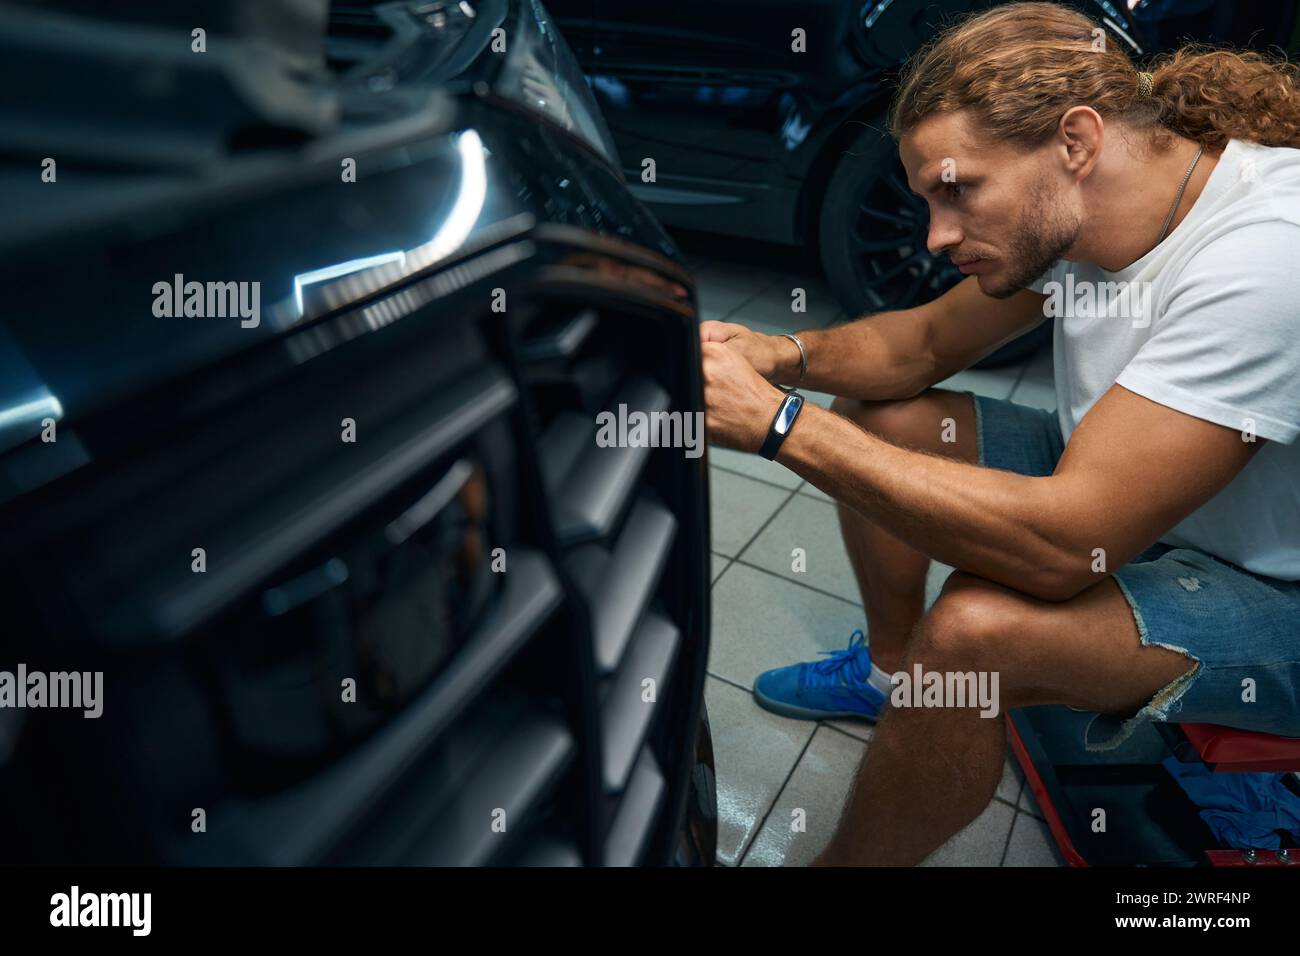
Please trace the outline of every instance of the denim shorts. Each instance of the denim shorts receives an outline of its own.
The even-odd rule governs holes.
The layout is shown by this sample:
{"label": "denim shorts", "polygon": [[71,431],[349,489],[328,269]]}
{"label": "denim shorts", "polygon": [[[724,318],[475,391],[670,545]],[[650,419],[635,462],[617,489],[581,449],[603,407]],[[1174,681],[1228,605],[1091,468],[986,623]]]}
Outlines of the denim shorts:
{"label": "denim shorts", "polygon": [[[1197,666],[1156,693],[1146,705],[1129,715],[1099,715],[1088,725],[1084,739],[1088,750],[1109,750],[1122,744],[1142,721],[1203,722],[1300,738],[1300,584],[1257,575],[1200,550],[1157,543],[1112,574],[1133,612],[1141,643],[1180,651],[1195,661]],[[1065,446],[1056,413],[967,393],[974,399],[980,465],[1037,477],[1052,474]]]}

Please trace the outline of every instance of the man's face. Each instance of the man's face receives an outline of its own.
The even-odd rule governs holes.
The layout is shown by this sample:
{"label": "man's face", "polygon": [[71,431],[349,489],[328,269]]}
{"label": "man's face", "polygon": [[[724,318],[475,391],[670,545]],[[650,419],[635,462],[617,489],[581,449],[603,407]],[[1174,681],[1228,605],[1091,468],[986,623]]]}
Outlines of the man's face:
{"label": "man's face", "polygon": [[971,129],[964,111],[932,114],[901,138],[900,153],[911,189],[926,200],[931,214],[927,246],[933,254],[946,254],[967,274],[976,274],[982,292],[994,298],[1006,298],[1025,287],[1066,254],[1078,238],[1081,222],[1076,196],[1053,166],[1051,148],[1028,151],[1012,145],[983,142]]}

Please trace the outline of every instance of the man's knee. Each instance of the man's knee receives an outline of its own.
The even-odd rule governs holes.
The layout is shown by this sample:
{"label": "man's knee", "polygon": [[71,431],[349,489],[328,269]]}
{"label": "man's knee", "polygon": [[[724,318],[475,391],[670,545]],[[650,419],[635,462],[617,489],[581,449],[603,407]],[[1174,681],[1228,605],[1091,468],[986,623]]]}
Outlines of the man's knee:
{"label": "man's knee", "polygon": [[962,445],[959,436],[960,419],[974,420],[973,406],[967,411],[968,396],[931,389],[913,398],[887,401],[870,401],[838,397],[832,403],[831,410],[853,421],[869,432],[894,444],[931,451],[953,457],[970,457],[971,451]]}
{"label": "man's knee", "polygon": [[889,440],[906,439],[912,437],[921,428],[933,424],[933,415],[927,412],[922,401],[918,398],[887,401],[869,401],[838,397],[832,403],[831,410],[852,420],[867,430]]}
{"label": "man's knee", "polygon": [[919,624],[907,648],[908,663],[920,663],[926,670],[947,671],[998,671],[1006,662],[1013,643],[1025,627],[1025,618],[1014,597],[979,577],[961,572],[953,572],[940,597]]}

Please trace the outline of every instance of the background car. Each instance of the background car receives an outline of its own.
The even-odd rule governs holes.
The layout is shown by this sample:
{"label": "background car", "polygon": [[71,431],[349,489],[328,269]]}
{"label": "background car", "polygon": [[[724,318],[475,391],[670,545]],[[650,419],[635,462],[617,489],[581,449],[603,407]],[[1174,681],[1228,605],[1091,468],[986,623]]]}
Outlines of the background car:
{"label": "background car", "polygon": [[18,95],[2,105],[5,309],[0,326],[0,594],[6,613],[0,670],[103,673],[102,717],[66,710],[0,708],[0,837],[10,862],[261,864],[712,864],[716,829],[710,737],[701,695],[709,644],[707,460],[669,449],[595,443],[595,413],[610,408],[695,414],[703,408],[693,284],[671,240],[625,187],[600,116],[564,43],[538,2],[413,3],[235,2],[112,8],[76,1],[0,9],[0,75]]}
{"label": "background car", "polygon": [[[747,0],[722,0],[704,5],[686,0],[664,0],[651,5],[591,0],[553,0],[552,10],[579,58],[611,129],[630,187],[666,225],[806,247],[814,251],[832,290],[847,315],[908,307],[936,297],[963,277],[946,255],[934,256],[927,249],[928,211],[924,200],[910,191],[885,116],[899,68],[948,18],[996,4],[991,0],[821,0],[795,5]],[[1104,0],[1082,0],[1078,5],[1105,26],[1111,39],[1137,56],[1146,51],[1125,5]],[[1048,323],[995,353],[998,364],[1023,356],[1051,336]],[[806,53],[792,50],[794,30],[804,30]],[[641,181],[645,159],[654,160],[654,183]]]}
{"label": "background car", "polygon": [[1300,4],[1293,0],[1141,0],[1131,5],[1133,14],[1154,50],[1169,49],[1186,39],[1215,44],[1287,51],[1293,54],[1300,51]]}

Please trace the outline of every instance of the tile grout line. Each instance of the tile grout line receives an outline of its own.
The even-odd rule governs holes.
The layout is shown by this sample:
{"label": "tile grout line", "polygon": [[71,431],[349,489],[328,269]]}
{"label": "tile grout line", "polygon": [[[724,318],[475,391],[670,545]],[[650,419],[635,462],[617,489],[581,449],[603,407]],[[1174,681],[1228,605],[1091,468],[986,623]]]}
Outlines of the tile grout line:
{"label": "tile grout line", "polygon": [[810,584],[794,579],[746,561],[739,557],[733,557],[732,562],[776,578],[781,581],[805,588],[816,593],[850,605],[861,610],[865,609],[862,603],[843,598],[842,596],[829,591],[823,590]]}
{"label": "tile grout line", "polygon": [[711,554],[723,557],[726,561],[723,568],[711,581],[709,587],[710,593],[716,584],[735,562],[735,558],[710,550]]}
{"label": "tile grout line", "polygon": [[[744,473],[733,468],[710,461],[709,468],[716,468],[727,473],[761,483],[771,487],[779,488],[784,491],[792,490],[789,487]],[[799,486],[795,486],[796,492]]]}
{"label": "tile grout line", "polygon": [[797,494],[797,490],[789,490],[787,497],[779,504],[762,524],[737,551],[733,561],[739,562],[741,556],[776,518],[784,508]]}
{"label": "tile grout line", "polygon": [[[797,493],[813,500],[820,501],[827,504],[836,505],[837,501],[826,494],[806,480],[796,489]],[[813,494],[814,490],[818,494]],[[821,495],[826,497],[817,497]],[[811,491],[804,489],[812,489]]]}
{"label": "tile grout line", "polygon": [[746,306],[776,284],[775,278],[769,278],[769,281],[755,292],[748,298],[736,305],[731,310],[724,314],[720,321],[729,321],[734,314],[740,309]]}
{"label": "tile grout line", "polygon": [[803,484],[791,490],[718,465],[709,466],[717,468],[733,475],[762,483],[768,486],[790,492],[787,496],[769,517],[734,555],[728,555],[710,547],[711,552],[729,560],[728,564],[719,575],[719,581],[732,564],[739,564],[747,568],[761,572],[785,582],[800,586],[820,595],[832,598],[860,609],[864,608],[862,602],[844,598],[843,596],[760,566],[743,559],[743,555],[794,497],[801,496],[826,505],[835,506],[835,500],[824,501],[802,491]]}
{"label": "tile grout line", "polygon": [[[829,730],[847,737],[865,746],[869,746],[871,742],[870,738],[860,737],[850,732],[832,724],[827,720],[819,719],[817,723],[819,727],[824,727]],[[868,724],[872,729],[874,735],[874,724]],[[847,720],[850,718],[836,718],[835,719]]]}
{"label": "tile grout line", "polygon": [[999,868],[1006,866],[1006,859],[1009,853],[1009,848],[1012,836],[1022,813],[1017,806],[1013,815],[1011,825],[1008,832],[1002,855],[999,864]]}
{"label": "tile grout line", "polygon": [[713,671],[706,671],[707,674],[717,680],[746,693],[751,693],[752,689],[741,685],[730,679],[712,672]]}
{"label": "tile grout line", "polygon": [[785,790],[810,746],[820,724],[818,723],[808,737],[778,790],[777,790],[769,807],[755,827],[751,838],[743,853],[738,859],[736,867],[741,867],[762,831]]}

